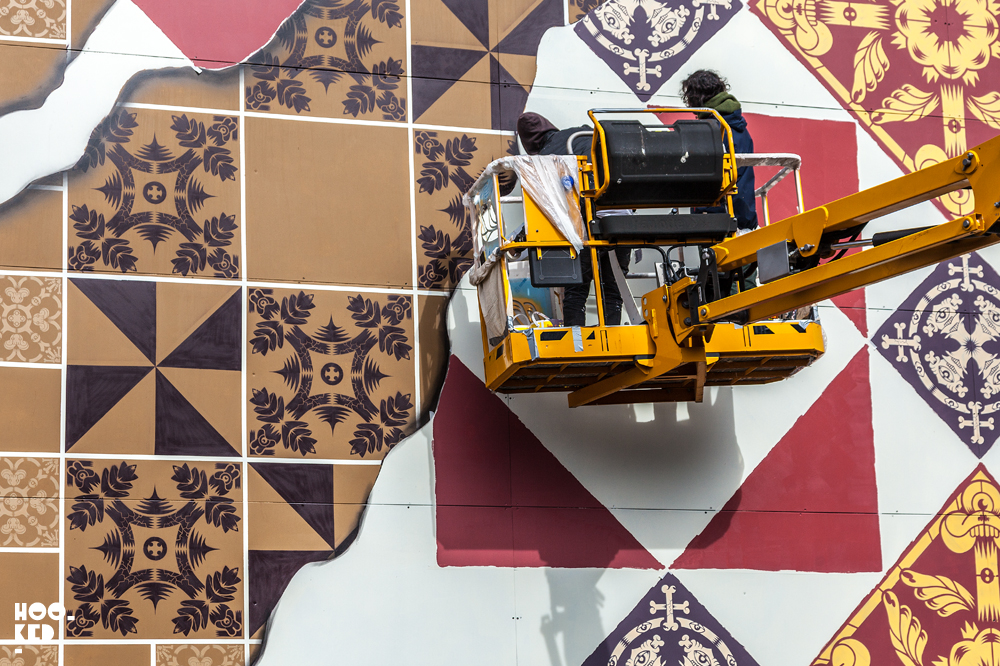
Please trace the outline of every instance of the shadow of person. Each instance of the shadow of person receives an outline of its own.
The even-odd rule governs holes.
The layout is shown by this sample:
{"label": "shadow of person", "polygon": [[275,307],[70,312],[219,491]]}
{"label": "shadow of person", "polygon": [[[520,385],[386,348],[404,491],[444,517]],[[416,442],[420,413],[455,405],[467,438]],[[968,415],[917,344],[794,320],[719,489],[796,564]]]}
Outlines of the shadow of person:
{"label": "shadow of person", "polygon": [[[545,574],[550,593],[551,614],[542,617],[540,630],[544,638],[551,666],[578,666],[590,655],[596,636],[600,642],[606,633],[600,613],[605,598],[596,585],[605,571],[598,569],[575,570],[565,569],[546,569]],[[563,647],[560,651],[560,638]]]}
{"label": "shadow of person", "polygon": [[[529,559],[537,552],[537,566],[543,567],[549,594],[549,611],[535,625],[543,638],[552,666],[575,666],[584,662],[614,626],[614,618],[604,618],[600,581],[609,568],[642,566],[640,556],[649,556],[653,569],[670,564],[707,525],[715,512],[733,496],[743,478],[744,461],[737,441],[733,389],[723,387],[706,389],[704,403],[660,403],[637,409],[631,405],[586,406],[570,410],[565,393],[524,394],[500,396],[511,411],[508,433],[516,558]],[[475,290],[460,287],[452,300],[448,318],[451,353],[482,380],[483,350]],[[542,451],[534,455],[516,441],[513,419],[521,422]],[[526,498],[530,488],[546,487],[527,500],[518,500],[518,487]],[[553,476],[554,468],[542,462],[550,455],[563,470]],[[612,525],[617,532],[604,534],[594,525]],[[472,431],[481,416],[466,413]],[[587,512],[604,512],[607,522],[600,522]],[[499,548],[499,542],[482,545],[487,548]]]}

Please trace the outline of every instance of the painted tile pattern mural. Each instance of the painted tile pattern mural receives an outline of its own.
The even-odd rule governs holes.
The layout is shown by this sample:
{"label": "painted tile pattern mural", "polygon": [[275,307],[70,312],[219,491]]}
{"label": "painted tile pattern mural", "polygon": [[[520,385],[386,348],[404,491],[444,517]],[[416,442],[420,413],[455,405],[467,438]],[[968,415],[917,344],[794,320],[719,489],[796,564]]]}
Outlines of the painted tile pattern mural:
{"label": "painted tile pattern mural", "polygon": [[243,666],[245,659],[244,651],[240,645],[183,645],[157,645],[156,650],[156,659],[155,666]]}
{"label": "painted tile pattern mural", "polygon": [[[810,0],[757,0],[751,7],[761,19],[905,170],[912,171],[951,158],[993,136],[1000,127],[1000,82],[993,73],[1000,53],[997,3],[972,0],[881,0],[863,3],[817,3]],[[973,210],[969,191],[959,190],[940,199],[949,213],[962,216]]]}
{"label": "painted tile pattern mural", "polygon": [[0,664],[4,661],[21,666],[59,666],[59,646],[39,646],[35,645],[15,646],[6,646],[0,646]]}
{"label": "painted tile pattern mural", "polygon": [[728,22],[743,5],[739,0],[695,0],[668,3],[657,0],[642,2],[638,0],[611,0],[594,8],[576,23],[575,33],[617,74],[642,102],[648,101],[672,75],[682,67],[693,53]]}
{"label": "painted tile pattern mural", "polygon": [[415,169],[417,188],[417,216],[419,249],[418,288],[452,290],[471,266],[472,243],[470,215],[460,199],[482,171],[492,160],[507,154],[517,154],[516,142],[505,137],[425,130],[415,130],[414,135]]}
{"label": "painted tile pattern mural", "polygon": [[66,520],[69,537],[66,553],[66,597],[75,619],[67,625],[67,634],[76,638],[109,638],[142,632],[143,637],[238,638],[243,636],[242,550],[242,475],[239,464],[166,461],[112,462],[103,460],[73,459],[67,461],[66,491],[69,499]]}
{"label": "painted tile pattern mural", "polygon": [[433,124],[513,130],[518,115],[523,111],[535,71],[535,52],[546,29],[564,23],[564,9],[561,0],[426,0],[414,6],[412,59],[414,121]]}
{"label": "painted tile pattern mural", "polygon": [[66,0],[3,0],[0,4],[0,35],[39,39],[63,40],[66,36]]}
{"label": "painted tile pattern mural", "polygon": [[873,336],[872,341],[880,352],[979,459],[989,450],[1000,436],[1000,405],[1000,361],[996,358],[1000,350],[1000,275],[976,253],[939,264]]}
{"label": "painted tile pattern mural", "polygon": [[0,547],[10,548],[21,547],[59,547],[59,460],[55,458],[22,458],[0,457],[0,497],[4,498],[0,506]]}
{"label": "painted tile pattern mural", "polygon": [[238,287],[166,284],[112,280],[74,279],[71,284],[79,337],[71,348],[67,376],[66,450],[107,453],[127,452],[148,454],[238,456],[242,448],[238,429],[241,373],[241,291]]}
{"label": "painted tile pattern mural", "polygon": [[59,363],[62,358],[62,281],[56,278],[0,276],[0,310],[0,358],[6,361],[23,362]]}
{"label": "painted tile pattern mural", "polygon": [[697,665],[757,666],[756,662],[747,652],[674,575],[667,574],[639,602],[629,614],[583,663],[583,666],[664,666],[668,664]]}
{"label": "painted tile pattern mural", "polygon": [[279,29],[274,41],[262,52],[250,58],[245,96],[246,109],[257,111],[386,120],[404,122],[407,114],[406,85],[402,77],[406,72],[406,48],[403,3],[395,0],[378,0],[344,3],[339,0],[308,0]]}
{"label": "painted tile pattern mural", "polygon": [[414,429],[415,419],[413,392],[415,379],[411,352],[413,348],[413,299],[398,295],[370,295],[253,288],[249,296],[250,373],[254,378],[249,386],[250,454],[256,456],[347,458],[382,457]]}
{"label": "painted tile pattern mural", "polygon": [[233,278],[239,276],[239,143],[238,118],[226,115],[174,114],[162,111],[132,111],[119,108],[95,129],[70,183],[71,221],[69,267],[75,271],[133,272]]}
{"label": "painted tile pattern mural", "polygon": [[812,664],[819,666],[838,663],[866,666],[873,663],[936,664],[943,666],[993,662],[1000,631],[1000,580],[997,576],[997,539],[1000,535],[1000,490],[992,477],[981,464],[958,488],[926,530],[916,538],[879,585],[831,640]]}

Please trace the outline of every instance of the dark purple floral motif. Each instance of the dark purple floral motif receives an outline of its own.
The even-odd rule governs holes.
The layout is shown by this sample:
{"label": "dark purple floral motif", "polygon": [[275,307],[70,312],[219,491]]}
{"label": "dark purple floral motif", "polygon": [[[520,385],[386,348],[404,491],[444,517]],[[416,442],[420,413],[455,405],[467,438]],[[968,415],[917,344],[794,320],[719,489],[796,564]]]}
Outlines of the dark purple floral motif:
{"label": "dark purple floral motif", "polygon": [[280,436],[271,424],[265,424],[261,430],[257,431],[251,431],[250,436],[250,454],[254,456],[273,456],[275,453],[274,449],[280,440]]}
{"label": "dark purple floral motif", "polygon": [[[390,28],[403,28],[400,4],[395,0],[378,0],[344,3],[332,0],[308,0],[305,4],[284,23],[276,35],[276,44],[272,47],[281,57],[272,52],[262,52],[251,65],[250,70],[257,82],[245,88],[246,105],[252,110],[271,111],[273,106],[284,107],[299,113],[310,110],[310,99],[303,79],[307,76],[322,86],[327,94],[330,86],[350,75],[354,82],[342,101],[343,113],[356,118],[379,110],[384,120],[406,121],[406,100],[397,96],[404,72],[401,59],[390,59],[368,65],[365,61],[378,41],[372,35],[368,22],[377,20]],[[333,45],[343,45],[343,56],[334,53]]]}
{"label": "dark purple floral motif", "polygon": [[268,320],[281,309],[273,297],[273,289],[251,288],[248,301],[250,306],[250,312],[255,312]]}
{"label": "dark purple floral motif", "polygon": [[475,137],[465,135],[442,141],[438,139],[437,132],[415,132],[415,151],[430,158],[423,163],[418,181],[419,192],[429,195],[455,185],[458,192],[446,208],[439,212],[447,213],[452,227],[458,231],[454,236],[431,225],[421,225],[418,236],[424,256],[428,262],[418,269],[418,285],[422,288],[439,288],[457,284],[471,265],[472,238],[471,231],[471,219],[461,200],[461,196],[473,183],[475,179],[465,168],[470,165],[477,149]]}
{"label": "dark purple floral motif", "polygon": [[[122,598],[133,589],[154,607],[179,591],[184,598],[173,621],[176,633],[188,634],[206,627],[214,613],[220,621],[211,620],[222,636],[237,636],[242,630],[240,611],[231,611],[226,603],[234,600],[240,581],[237,568],[224,567],[221,571],[209,572],[203,584],[198,572],[208,554],[217,549],[209,546],[197,528],[204,516],[204,524],[227,531],[239,529],[233,500],[224,496],[241,486],[241,470],[237,464],[218,463],[211,477],[197,467],[186,464],[175,466],[172,479],[183,501],[179,506],[158,496],[155,490],[147,497],[129,499],[138,476],[135,465],[110,465],[97,474],[91,461],[69,461],[67,465],[67,483],[83,492],[72,498],[71,513],[67,516],[71,530],[97,526],[106,530],[102,546],[97,546],[110,568],[104,572],[69,565],[68,577],[74,600],[80,603],[66,632],[73,637],[90,637],[99,621],[104,629],[123,635],[136,634],[139,621],[132,606],[136,598]],[[145,531],[163,529],[165,538],[150,537],[141,542],[135,541],[136,527]],[[149,565],[168,556],[165,570]],[[100,493],[90,494],[98,485]]]}
{"label": "dark purple floral motif", "polygon": [[872,342],[883,356],[966,445],[980,458],[993,446],[1000,434],[1000,304],[1000,276],[979,254],[973,253],[940,264],[897,309],[874,335]]}
{"label": "dark purple floral motif", "polygon": [[255,111],[270,111],[270,102],[274,100],[276,96],[276,89],[267,81],[260,81],[251,87],[247,85],[246,94],[246,104],[248,109]]}
{"label": "dark purple floral motif", "polygon": [[404,319],[412,319],[412,309],[410,297],[402,296],[389,296],[387,304],[382,308],[382,317],[392,325],[397,325]]}
{"label": "dark purple floral motif", "polygon": [[[237,170],[232,152],[223,145],[238,138],[238,120],[232,117],[216,115],[210,127],[185,115],[173,116],[171,128],[184,152],[178,157],[154,139],[133,152],[125,148],[138,124],[133,113],[121,109],[111,114],[94,130],[84,156],[77,165],[83,172],[109,161],[116,167],[99,190],[115,213],[109,218],[87,206],[72,206],[70,219],[80,244],[69,248],[69,268],[76,271],[92,271],[99,263],[124,273],[137,270],[137,259],[127,234],[134,231],[138,238],[149,242],[155,252],[158,245],[177,234],[183,237],[172,263],[174,272],[186,276],[200,273],[210,266],[216,277],[238,278],[238,258],[218,249],[209,257],[208,248],[230,247],[237,227],[235,216],[222,214],[198,224],[193,216],[211,196],[198,178],[198,170],[222,181],[234,181]],[[173,178],[172,186],[165,185],[168,176]]]}
{"label": "dark purple floral motif", "polygon": [[82,461],[76,460],[67,464],[67,483],[79,489],[84,493],[89,493],[100,481],[100,477],[92,470],[93,461]]}
{"label": "dark purple floral motif", "polygon": [[224,146],[229,140],[237,141],[239,136],[237,119],[229,116],[213,116],[214,124],[209,127],[207,134],[215,146]]}
{"label": "dark purple floral motif", "polygon": [[218,494],[223,495],[227,494],[232,490],[240,487],[240,482],[241,472],[239,466],[231,463],[216,463],[217,470],[210,479],[209,482]]}
{"label": "dark purple floral motif", "polygon": [[[384,305],[361,295],[350,297],[347,309],[359,333],[355,335],[334,323],[333,317],[310,333],[305,331],[315,309],[314,296],[303,291],[275,300],[273,290],[252,288],[249,297],[250,311],[260,316],[250,340],[251,353],[263,355],[287,349],[288,357],[279,373],[291,394],[282,395],[265,387],[251,389],[250,402],[262,429],[250,431],[250,453],[259,456],[274,455],[278,441],[287,450],[304,456],[316,454],[316,439],[306,415],[310,414],[330,427],[332,433],[353,414],[362,420],[355,428],[355,440],[351,441],[352,453],[362,456],[393,446],[405,436],[412,425],[413,406],[410,395],[398,392],[377,405],[372,396],[387,375],[381,371],[373,355],[375,349],[395,360],[409,360],[412,349],[407,333],[399,324],[412,317],[412,302],[409,296],[389,296]],[[343,376],[349,368],[350,378]]]}
{"label": "dark purple floral motif", "polygon": [[210,619],[217,630],[217,637],[236,637],[241,635],[242,629],[242,612],[230,609],[226,604],[222,604],[215,609],[210,615]]}
{"label": "dark purple floral motif", "polygon": [[89,637],[93,635],[92,629],[101,619],[100,613],[95,610],[90,603],[84,603],[71,613],[74,618],[72,622],[67,622],[66,629],[68,635],[72,637]]}

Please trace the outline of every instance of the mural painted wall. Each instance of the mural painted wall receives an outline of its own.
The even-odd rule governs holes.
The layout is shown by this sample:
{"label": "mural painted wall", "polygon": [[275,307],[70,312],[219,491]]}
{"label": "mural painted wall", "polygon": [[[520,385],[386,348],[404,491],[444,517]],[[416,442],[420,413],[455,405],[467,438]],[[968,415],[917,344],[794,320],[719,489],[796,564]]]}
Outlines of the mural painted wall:
{"label": "mural painted wall", "polygon": [[[0,663],[15,665],[221,666],[323,663],[622,665],[991,665],[1000,631],[1000,461],[1000,251],[968,255],[818,304],[828,351],[813,367],[766,387],[710,388],[703,403],[568,408],[562,394],[494,396],[484,386],[478,305],[465,274],[471,264],[471,223],[460,198],[489,161],[518,151],[513,128],[522,110],[541,112],[562,128],[585,123],[588,108],[679,104],[679,82],[698,67],[721,71],[741,101],[758,151],[800,153],[805,204],[812,207],[955,155],[1000,131],[1000,7],[987,0],[218,0],[0,0]],[[872,223],[872,231],[933,224],[969,209],[964,192]],[[793,190],[779,187],[771,198],[772,219],[795,212]]]}

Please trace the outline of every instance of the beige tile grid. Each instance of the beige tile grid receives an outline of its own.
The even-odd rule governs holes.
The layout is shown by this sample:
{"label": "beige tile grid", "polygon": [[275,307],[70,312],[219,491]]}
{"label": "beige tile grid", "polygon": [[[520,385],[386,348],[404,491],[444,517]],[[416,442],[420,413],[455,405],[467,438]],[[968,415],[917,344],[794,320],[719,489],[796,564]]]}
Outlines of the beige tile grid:
{"label": "beige tile grid", "polygon": [[[488,129],[414,124],[412,108],[412,79],[406,76],[408,106],[406,128],[408,133],[412,275],[410,288],[362,288],[365,292],[406,295],[412,298],[414,324],[414,405],[421,406],[419,311],[419,297],[447,298],[447,294],[434,290],[421,290],[417,288],[418,255],[416,217],[415,156],[412,148],[415,130],[459,131],[512,136],[512,132],[502,132]],[[242,269],[240,283],[245,297],[249,287],[287,288],[294,285],[287,283],[248,282],[247,275],[245,169],[245,122],[246,117],[267,118],[275,122],[313,122],[398,127],[404,124],[385,121],[310,117],[301,117],[289,114],[246,111],[244,72],[240,71],[240,136],[241,238]],[[61,192],[63,209],[62,269],[59,273],[48,271],[18,271],[4,270],[4,274],[15,275],[60,277],[63,282],[63,293],[67,294],[68,200],[68,176],[64,172],[61,185],[33,185],[31,189]],[[154,104],[125,103],[126,108],[171,111],[181,113],[211,113],[231,115],[233,110],[174,106]],[[62,627],[58,641],[60,663],[63,663],[65,645],[78,643],[91,645],[138,644],[135,640],[66,639]],[[65,569],[65,529],[60,529],[58,548],[0,548],[0,552],[59,552],[60,579]],[[194,284],[218,284],[218,280],[129,275],[127,279]],[[244,480],[247,474],[247,388],[245,378],[242,384],[243,457],[242,461]],[[176,642],[150,641],[150,665],[156,666],[157,646],[189,644],[202,645],[219,642],[211,640],[180,640]],[[305,459],[297,463],[380,465],[379,460],[329,460]],[[61,413],[66,413],[66,341],[64,335],[60,367],[62,372]],[[411,33],[411,0],[405,0],[405,21],[408,64],[412,62],[410,55]],[[64,450],[65,422],[61,420],[60,437],[60,479],[65,478],[67,455]],[[321,284],[300,284],[314,290],[359,291],[356,286]],[[248,515],[245,510],[243,515],[244,561],[244,580],[248,574]],[[247,664],[250,660],[251,650],[261,641],[252,639],[245,629],[243,641]],[[0,367],[52,367],[52,364],[0,362]],[[66,34],[72,35],[72,0],[67,0]],[[249,584],[244,584],[245,628],[249,620]],[[245,360],[247,351],[246,308],[243,308],[243,355]],[[15,452],[3,456],[38,455],[55,457],[50,453]],[[247,507],[249,483],[242,483],[243,501]],[[116,275],[92,274],[93,279],[121,279]],[[60,603],[65,604],[63,580],[58,585]],[[112,455],[86,454],[89,459],[121,457]],[[60,515],[65,516],[65,496],[60,498]],[[154,456],[129,455],[131,459],[158,458]],[[62,319],[66,321],[66,303],[64,297]],[[0,645],[15,645],[14,641],[2,640]],[[55,41],[68,45],[68,39]]]}

